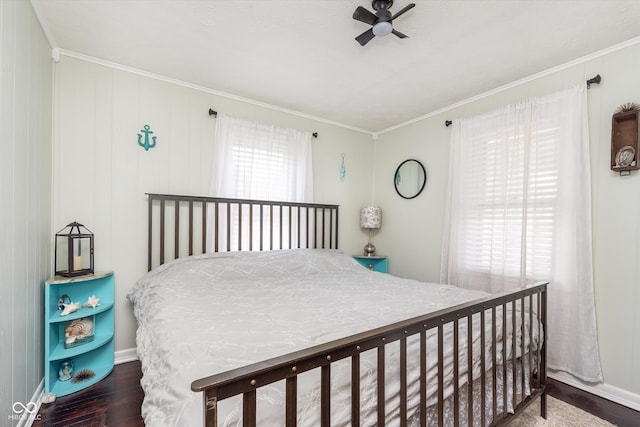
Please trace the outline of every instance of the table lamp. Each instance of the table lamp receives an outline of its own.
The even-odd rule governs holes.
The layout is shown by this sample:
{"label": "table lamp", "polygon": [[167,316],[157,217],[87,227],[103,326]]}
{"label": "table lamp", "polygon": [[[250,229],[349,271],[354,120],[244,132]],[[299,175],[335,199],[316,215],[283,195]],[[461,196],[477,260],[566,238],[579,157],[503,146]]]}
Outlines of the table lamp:
{"label": "table lamp", "polygon": [[367,206],[360,209],[360,227],[365,229],[369,229],[369,240],[367,244],[364,248],[364,255],[369,256],[374,256],[376,249],[372,242],[372,230],[381,228],[381,208],[376,206]]}

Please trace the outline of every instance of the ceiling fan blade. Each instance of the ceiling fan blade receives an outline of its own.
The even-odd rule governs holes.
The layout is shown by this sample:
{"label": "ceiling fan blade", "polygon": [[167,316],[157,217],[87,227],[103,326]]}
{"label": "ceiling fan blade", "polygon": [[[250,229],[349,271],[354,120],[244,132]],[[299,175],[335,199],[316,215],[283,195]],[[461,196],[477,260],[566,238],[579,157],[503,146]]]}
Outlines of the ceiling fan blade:
{"label": "ceiling fan blade", "polygon": [[406,6],[393,16],[390,20],[391,21],[397,18],[406,12],[414,7],[415,7],[415,3],[412,3]]}
{"label": "ceiling fan blade", "polygon": [[359,5],[353,13],[353,19],[363,22],[370,25],[374,25],[376,23],[377,19],[376,15]]}
{"label": "ceiling fan blade", "polygon": [[393,34],[400,38],[408,38],[408,36],[394,29],[392,32]]}
{"label": "ceiling fan blade", "polygon": [[364,32],[355,38],[358,43],[362,46],[366,45],[369,41],[375,37],[374,33],[372,28]]}

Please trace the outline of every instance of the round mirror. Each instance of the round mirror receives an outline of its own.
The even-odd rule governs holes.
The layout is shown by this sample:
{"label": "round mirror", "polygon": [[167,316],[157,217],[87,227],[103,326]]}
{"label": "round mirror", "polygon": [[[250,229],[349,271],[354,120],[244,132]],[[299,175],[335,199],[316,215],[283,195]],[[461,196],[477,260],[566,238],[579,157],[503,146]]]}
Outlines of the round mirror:
{"label": "round mirror", "polygon": [[406,199],[411,199],[416,197],[421,193],[425,186],[427,178],[425,168],[420,161],[413,159],[408,159],[401,163],[396,170],[394,177],[394,185],[398,195]]}

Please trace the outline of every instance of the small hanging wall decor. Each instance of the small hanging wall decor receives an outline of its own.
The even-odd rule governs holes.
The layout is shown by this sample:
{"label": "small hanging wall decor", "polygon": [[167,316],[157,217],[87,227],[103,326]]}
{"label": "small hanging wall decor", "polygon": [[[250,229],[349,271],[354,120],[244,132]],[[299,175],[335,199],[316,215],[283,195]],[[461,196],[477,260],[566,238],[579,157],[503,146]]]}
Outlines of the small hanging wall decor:
{"label": "small hanging wall decor", "polygon": [[138,144],[142,147],[147,151],[151,148],[154,148],[156,145],[156,141],[157,137],[155,136],[151,137],[152,142],[150,143],[150,139],[149,135],[154,133],[150,129],[150,125],[144,125],[144,129],[139,130],[145,134],[144,139],[144,144],[142,141],[142,136],[141,134],[137,134],[138,138]]}
{"label": "small hanging wall decor", "polygon": [[618,172],[622,175],[630,175],[632,170],[636,170],[640,168],[640,162],[638,157],[640,154],[639,126],[640,128],[640,105],[633,102],[628,102],[618,107],[612,118],[611,164],[611,170]]}
{"label": "small hanging wall decor", "polygon": [[342,153],[342,162],[340,170],[340,178],[341,182],[344,182],[346,174],[346,170],[344,161],[345,157],[345,155],[346,154]]}

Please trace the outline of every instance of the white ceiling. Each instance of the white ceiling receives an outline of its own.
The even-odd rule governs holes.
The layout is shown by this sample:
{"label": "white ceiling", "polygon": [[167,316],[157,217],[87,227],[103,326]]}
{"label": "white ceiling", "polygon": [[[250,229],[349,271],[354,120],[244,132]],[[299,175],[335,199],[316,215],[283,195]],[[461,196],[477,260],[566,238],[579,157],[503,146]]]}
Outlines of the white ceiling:
{"label": "white ceiling", "polygon": [[[54,48],[89,56],[160,75],[370,132],[377,132],[438,110],[460,101],[640,36],[640,0],[459,0],[414,0],[417,6],[394,21],[394,28],[408,35],[406,40],[391,36],[375,38],[363,48],[353,38],[370,27],[351,18],[357,5],[372,10],[370,0],[76,0],[31,0],[35,10]],[[396,12],[408,4],[410,0],[396,0],[390,11]]]}

